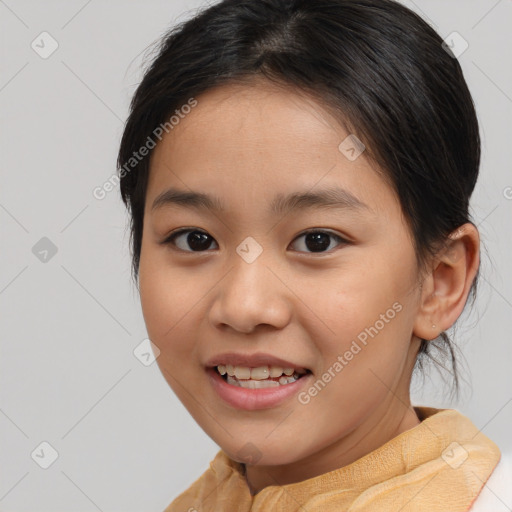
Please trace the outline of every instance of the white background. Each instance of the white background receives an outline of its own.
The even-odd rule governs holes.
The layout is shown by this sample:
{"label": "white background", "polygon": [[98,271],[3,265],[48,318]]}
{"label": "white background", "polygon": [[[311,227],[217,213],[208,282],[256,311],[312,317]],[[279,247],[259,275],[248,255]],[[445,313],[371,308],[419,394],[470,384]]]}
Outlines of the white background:
{"label": "white background", "polygon": [[[199,0],[133,1],[56,1],[0,0],[0,106],[1,110],[0,265],[0,511],[39,512],[65,510],[70,512],[162,510],[205,470],[218,449],[191,418],[173,394],[155,364],[145,367],[132,352],[147,335],[136,291],[131,282],[127,224],[129,219],[116,189],[100,202],[91,192],[115,173],[116,154],[131,95],[140,79],[143,51],[173,24],[193,14],[204,2]],[[483,140],[482,174],[472,201],[472,211],[483,238],[482,271],[478,301],[473,316],[463,319],[457,337],[467,360],[467,383],[460,402],[448,402],[447,389],[434,371],[431,381],[414,383],[413,404],[456,408],[467,416],[504,450],[512,450],[511,320],[512,316],[511,226],[512,202],[503,191],[512,186],[512,34],[512,0],[418,0],[403,2],[430,22],[443,38],[457,30],[470,45],[459,58],[478,110]],[[43,440],[51,444],[60,456],[47,470],[40,468],[30,456]],[[51,34],[60,47],[44,60],[30,46],[43,30]],[[59,251],[45,264],[33,255],[32,248],[43,237],[49,238]]]}

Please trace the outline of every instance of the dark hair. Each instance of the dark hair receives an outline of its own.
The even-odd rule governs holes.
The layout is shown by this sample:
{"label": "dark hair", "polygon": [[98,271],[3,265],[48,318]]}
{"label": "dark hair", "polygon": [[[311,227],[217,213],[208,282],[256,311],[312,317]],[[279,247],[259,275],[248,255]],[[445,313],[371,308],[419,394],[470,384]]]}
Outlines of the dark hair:
{"label": "dark hair", "polygon": [[[423,269],[428,256],[436,253],[446,241],[448,235],[470,219],[469,200],[477,180],[480,161],[480,136],[474,105],[458,61],[436,32],[414,12],[393,0],[223,0],[170,30],[161,41],[156,55],[133,96],[118,155],[121,197],[131,213],[132,274],[137,283],[150,158],[140,159],[128,173],[126,164],[173,112],[204,91],[229,83],[248,83],[256,77],[263,77],[277,84],[308,94],[337,116],[341,124],[366,145],[366,156],[376,162],[396,192],[412,234],[419,266]],[[450,357],[456,391],[459,387],[454,346],[444,331],[435,341],[422,340],[416,364],[422,369],[422,360],[434,346]],[[478,273],[471,290],[474,298]]]}

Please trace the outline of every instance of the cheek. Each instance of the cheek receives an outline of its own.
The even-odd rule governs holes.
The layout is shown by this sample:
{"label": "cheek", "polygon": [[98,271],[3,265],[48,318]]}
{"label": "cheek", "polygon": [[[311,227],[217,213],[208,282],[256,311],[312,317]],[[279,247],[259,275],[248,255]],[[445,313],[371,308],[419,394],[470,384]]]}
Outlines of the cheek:
{"label": "cheek", "polygon": [[144,319],[149,338],[161,350],[156,362],[168,384],[178,398],[187,408],[195,419],[200,423],[203,405],[190,397],[201,396],[201,386],[205,383],[198,378],[190,379],[190,375],[198,376],[198,358],[195,352],[197,347],[191,338],[192,329],[191,325],[200,321],[193,316],[199,300],[198,293],[194,293],[189,282],[185,282],[184,274],[172,270],[162,262],[158,262],[158,257],[152,260],[146,252],[145,258],[141,256],[139,275],[139,284],[141,303]]}
{"label": "cheek", "polygon": [[[333,441],[343,432],[348,432],[355,428],[374,410],[387,400],[391,389],[395,389],[398,382],[402,377],[410,346],[410,312],[403,303],[404,296],[383,295],[379,300],[372,293],[367,295],[339,295],[339,315],[330,322],[336,335],[323,336],[319,347],[321,351],[322,369],[316,373],[316,380],[301,398],[303,403],[308,402],[304,409],[304,414],[317,418],[319,428],[324,434],[323,443],[327,439]],[[328,417],[324,412],[329,411]]]}
{"label": "cheek", "polygon": [[368,266],[364,260],[345,270],[336,270],[325,281],[326,285],[321,290],[317,290],[311,302],[331,332],[333,340],[349,337],[355,337],[361,332],[377,323],[377,330],[382,331],[384,327],[401,320],[404,316],[400,314],[410,300],[411,280],[411,273],[406,269],[393,269],[388,266],[375,264]]}
{"label": "cheek", "polygon": [[176,355],[187,352],[186,348],[192,346],[186,342],[186,324],[198,298],[191,287],[185,273],[181,273],[174,270],[163,260],[160,250],[147,250],[142,247],[139,274],[139,287],[142,310],[149,337],[158,347],[165,358],[172,354]]}
{"label": "cheek", "polygon": [[[369,371],[373,368],[378,376],[380,371],[385,377],[384,381],[388,382],[404,363],[409,351],[414,315],[415,293],[410,293],[414,286],[415,270],[414,258],[399,258],[390,254],[386,259],[381,251],[380,258],[370,259],[363,258],[345,272],[341,269],[334,272],[331,279],[326,280],[329,284],[329,288],[317,293],[314,299],[315,311],[319,312],[324,324],[320,348],[324,366],[323,371],[333,370],[333,365],[342,358],[343,371],[334,372],[361,386],[369,379],[375,383],[377,378]],[[312,333],[313,339],[318,339],[318,333]]]}

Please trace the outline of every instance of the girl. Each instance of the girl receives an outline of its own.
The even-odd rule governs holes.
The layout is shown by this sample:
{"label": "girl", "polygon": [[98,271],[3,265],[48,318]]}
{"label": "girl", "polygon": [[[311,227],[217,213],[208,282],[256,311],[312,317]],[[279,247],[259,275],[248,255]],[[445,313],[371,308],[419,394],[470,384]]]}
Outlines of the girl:
{"label": "girl", "polygon": [[[123,201],[130,208],[133,267],[149,337],[159,350],[158,364],[168,383],[199,425],[222,448],[203,475],[169,505],[166,512],[189,511],[440,511],[495,510],[512,502],[500,480],[511,479],[498,447],[459,412],[411,405],[409,390],[413,370],[437,345],[454,355],[446,330],[455,323],[475,289],[479,266],[479,233],[467,210],[477,178],[480,160],[479,130],[473,103],[456,57],[435,32],[414,13],[392,0],[223,0],[168,33],[133,98],[118,157]],[[497,499],[491,507],[482,491],[487,481]]]}

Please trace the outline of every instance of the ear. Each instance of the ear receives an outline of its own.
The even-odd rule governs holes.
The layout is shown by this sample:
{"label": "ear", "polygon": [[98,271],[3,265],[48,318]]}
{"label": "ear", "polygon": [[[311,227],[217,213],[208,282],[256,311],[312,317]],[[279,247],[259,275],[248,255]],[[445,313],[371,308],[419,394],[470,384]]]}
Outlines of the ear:
{"label": "ear", "polygon": [[478,229],[471,223],[466,223],[450,234],[447,246],[433,260],[432,269],[424,278],[419,308],[414,324],[413,333],[420,338],[428,340],[434,339],[442,332],[450,328],[455,322],[462,312],[466,303],[472,283],[478,271],[480,259],[480,239]]}

